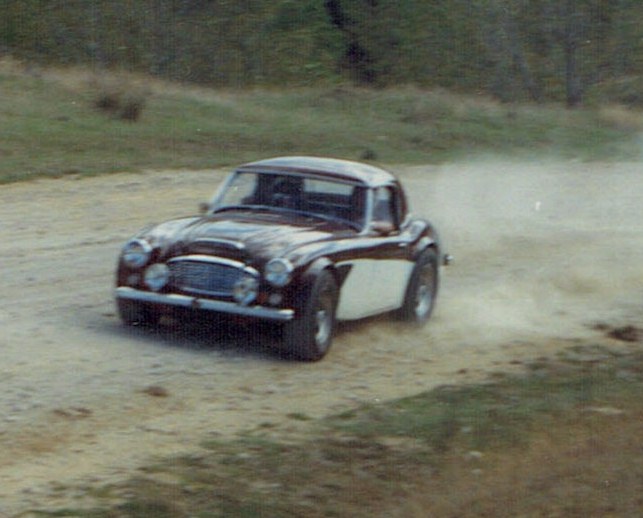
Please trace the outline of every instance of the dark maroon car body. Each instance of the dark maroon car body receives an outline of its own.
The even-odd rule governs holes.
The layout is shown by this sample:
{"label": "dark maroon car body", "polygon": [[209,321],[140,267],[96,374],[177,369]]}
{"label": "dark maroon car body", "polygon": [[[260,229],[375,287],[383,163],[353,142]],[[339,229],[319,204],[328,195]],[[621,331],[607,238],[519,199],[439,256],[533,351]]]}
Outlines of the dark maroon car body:
{"label": "dark maroon car body", "polygon": [[282,157],[246,164],[236,169],[201,215],[169,221],[141,231],[125,245],[117,268],[116,295],[120,316],[126,324],[153,323],[164,313],[180,308],[208,311],[277,322],[283,324],[285,346],[298,358],[315,361],[324,356],[330,345],[336,320],[352,320],[395,310],[403,319],[422,324],[430,317],[437,291],[439,266],[446,262],[437,233],[429,221],[411,216],[402,186],[394,175],[378,167],[343,160],[309,157]]}

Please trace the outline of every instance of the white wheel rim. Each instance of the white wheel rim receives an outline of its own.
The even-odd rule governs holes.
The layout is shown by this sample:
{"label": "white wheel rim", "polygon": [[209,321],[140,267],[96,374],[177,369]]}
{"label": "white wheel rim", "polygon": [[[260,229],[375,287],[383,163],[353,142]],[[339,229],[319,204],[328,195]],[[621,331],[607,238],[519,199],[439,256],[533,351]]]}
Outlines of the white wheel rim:
{"label": "white wheel rim", "polygon": [[315,340],[317,345],[323,348],[326,346],[331,330],[331,320],[329,312],[325,308],[320,308],[316,313],[316,327]]}
{"label": "white wheel rim", "polygon": [[420,280],[421,283],[418,287],[416,295],[415,314],[418,319],[423,319],[428,315],[432,307],[433,297],[434,274],[431,268],[427,265],[421,275]]}

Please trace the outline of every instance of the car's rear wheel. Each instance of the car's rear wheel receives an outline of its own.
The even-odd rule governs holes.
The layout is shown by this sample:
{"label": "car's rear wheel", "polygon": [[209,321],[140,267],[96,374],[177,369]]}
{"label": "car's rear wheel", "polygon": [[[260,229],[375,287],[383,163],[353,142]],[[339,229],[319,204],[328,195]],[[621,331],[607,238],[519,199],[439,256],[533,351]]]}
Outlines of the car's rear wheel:
{"label": "car's rear wheel", "polygon": [[117,299],[117,308],[120,319],[125,325],[132,326],[149,326],[157,324],[160,318],[160,314],[148,305],[137,301],[122,299]]}
{"label": "car's rear wheel", "polygon": [[421,254],[417,260],[407,287],[404,303],[399,312],[400,319],[418,325],[423,325],[428,321],[434,309],[439,283],[439,277],[438,258],[436,252],[433,248],[429,248]]}
{"label": "car's rear wheel", "polygon": [[335,327],[335,315],[338,297],[338,288],[332,273],[324,269],[316,279],[302,313],[292,321],[285,325],[283,331],[283,340],[289,354],[295,358],[306,361],[316,361],[325,356],[331,346]]}

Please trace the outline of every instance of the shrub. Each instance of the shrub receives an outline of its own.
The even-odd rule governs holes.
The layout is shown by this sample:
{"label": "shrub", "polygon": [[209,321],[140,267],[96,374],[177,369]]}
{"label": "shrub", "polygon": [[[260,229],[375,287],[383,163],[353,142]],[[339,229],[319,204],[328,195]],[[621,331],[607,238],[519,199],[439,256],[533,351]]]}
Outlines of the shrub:
{"label": "shrub", "polygon": [[588,96],[590,100],[602,104],[618,104],[634,108],[643,108],[643,76],[636,75],[604,82],[596,86],[590,91]]}
{"label": "shrub", "polygon": [[97,92],[94,97],[94,106],[99,110],[119,119],[131,122],[135,122],[139,120],[146,103],[146,99],[149,93],[146,89],[138,85],[123,79],[116,79],[112,80],[102,79],[102,80],[92,80],[92,86]]}

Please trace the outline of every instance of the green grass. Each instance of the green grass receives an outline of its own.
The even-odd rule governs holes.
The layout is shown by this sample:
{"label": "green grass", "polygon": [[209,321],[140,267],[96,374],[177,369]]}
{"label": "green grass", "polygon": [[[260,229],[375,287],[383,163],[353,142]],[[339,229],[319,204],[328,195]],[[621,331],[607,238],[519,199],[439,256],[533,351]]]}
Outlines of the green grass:
{"label": "green grass", "polygon": [[507,106],[480,99],[414,89],[364,90],[345,88],[280,91],[218,92],[158,83],[139,78],[113,79],[126,96],[132,89],[146,101],[139,121],[130,123],[94,107],[103,87],[87,75],[85,79],[65,80],[65,72],[35,76],[0,67],[0,183],[46,176],[55,177],[67,174],[89,175],[112,172],[162,168],[205,168],[239,163],[257,158],[286,154],[328,155],[358,160],[370,155],[379,163],[432,163],[490,153],[527,157],[547,155],[585,160],[638,158],[638,147],[631,145],[642,125],[637,120],[624,125],[615,119],[602,117],[599,110],[567,111],[555,106]]}
{"label": "green grass", "polygon": [[613,383],[613,373],[593,370],[587,372],[570,370],[563,376],[549,376],[533,375],[508,379],[502,382],[485,385],[461,386],[445,386],[430,392],[397,401],[388,405],[380,405],[363,409],[358,416],[340,416],[332,422],[334,428],[343,433],[356,436],[365,440],[383,436],[392,437],[411,437],[426,445],[432,451],[448,451],[456,442],[460,447],[476,450],[521,446],[535,422],[542,426],[543,421],[555,420],[570,411],[586,405],[613,405],[613,398],[599,395],[605,386],[609,386],[609,391],[620,394],[622,388],[621,384]]}
{"label": "green grass", "polygon": [[96,491],[98,505],[89,510],[73,509],[41,511],[42,516],[72,516],[96,518],[164,516],[235,517],[391,516],[459,516],[629,516],[643,503],[640,494],[643,460],[639,439],[643,431],[641,393],[643,386],[643,355],[638,347],[627,352],[601,347],[602,361],[596,361],[597,346],[578,347],[557,359],[533,362],[522,376],[495,376],[489,383],[443,387],[411,397],[376,405],[369,405],[320,421],[310,421],[308,432],[299,440],[284,442],[277,430],[256,429],[234,440],[208,441],[195,454],[163,460],[142,470],[142,475],[118,486]]}

